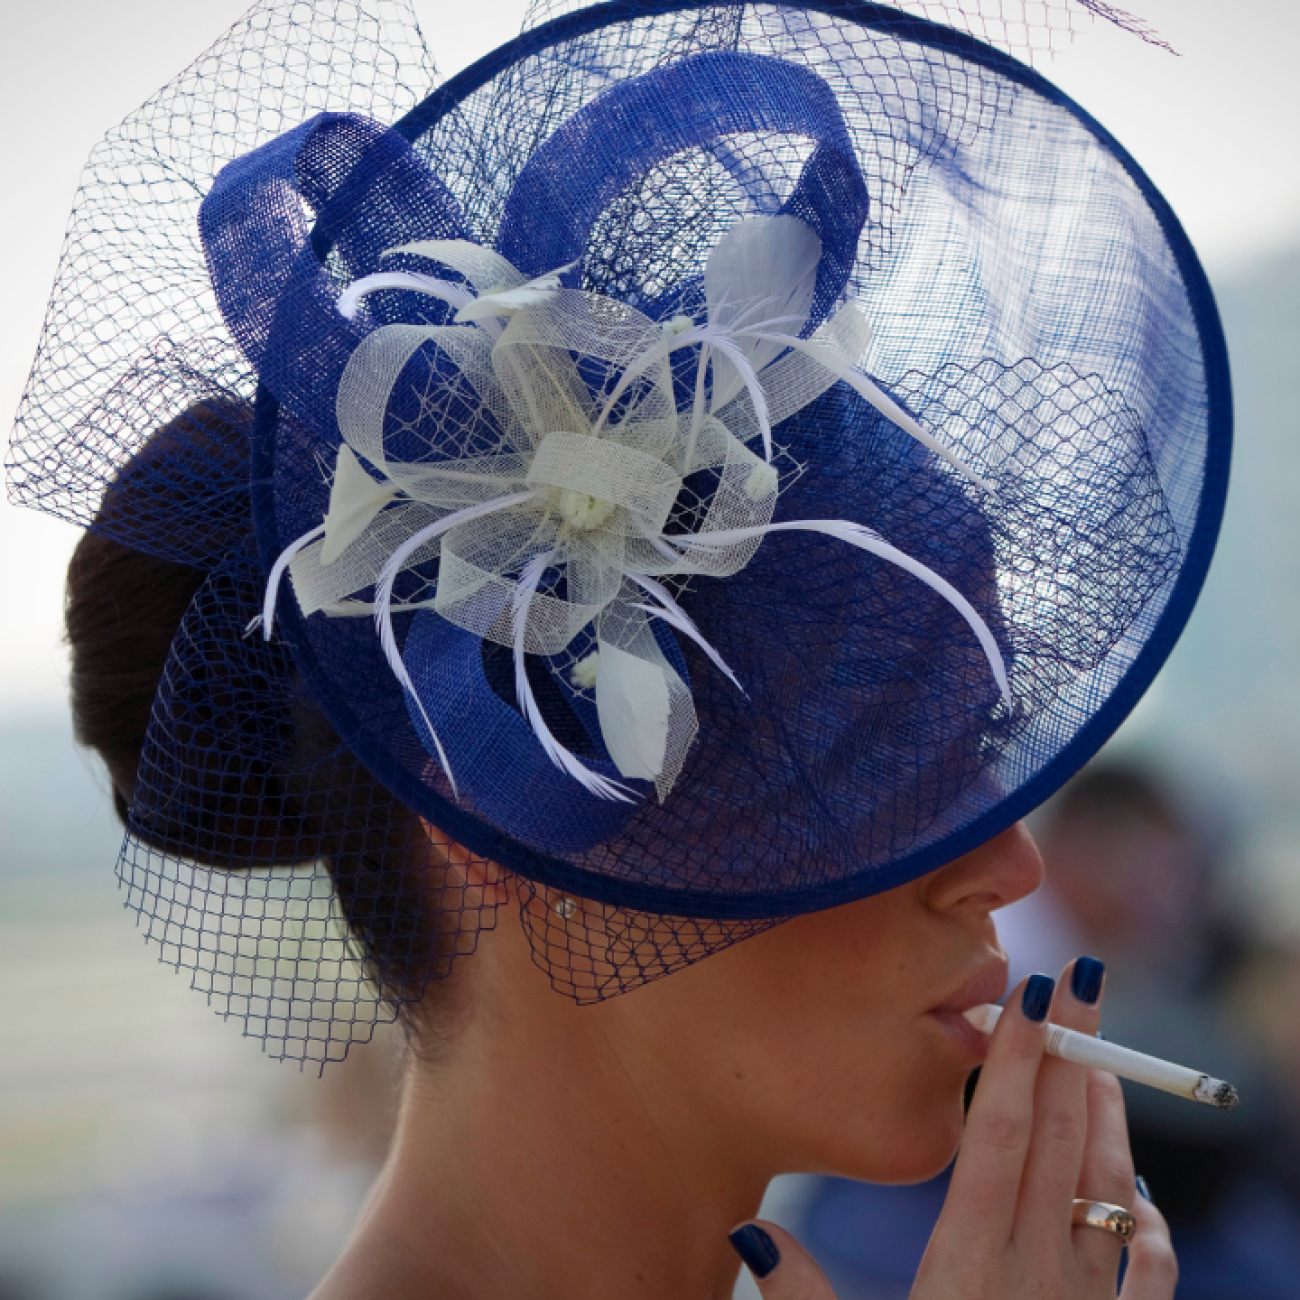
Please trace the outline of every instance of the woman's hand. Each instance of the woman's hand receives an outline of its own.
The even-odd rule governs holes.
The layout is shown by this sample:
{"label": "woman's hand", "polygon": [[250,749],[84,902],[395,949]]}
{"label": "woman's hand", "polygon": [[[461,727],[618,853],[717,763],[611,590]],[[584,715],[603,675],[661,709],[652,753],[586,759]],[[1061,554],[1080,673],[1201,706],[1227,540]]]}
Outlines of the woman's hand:
{"label": "woman's hand", "polygon": [[[1121,1300],[1171,1300],[1178,1272],[1165,1222],[1153,1205],[1138,1194],[1119,1083],[1111,1076],[1044,1056],[1047,1021],[1085,1032],[1096,1033],[1100,1007],[1075,995],[1071,985],[1075,966],[1068,967],[1044,1017],[1051,981],[1036,975],[1015,990],[990,1042],[946,1199],[911,1293],[912,1300],[1115,1300],[1122,1243],[1115,1234],[1071,1223],[1071,1207],[1075,1198],[1122,1205],[1137,1218]],[[835,1300],[821,1269],[792,1237],[773,1225],[762,1224],[757,1237],[740,1229],[756,1259],[763,1253],[763,1235],[778,1261],[757,1281],[765,1300]],[[1087,978],[1072,986],[1087,994]]]}

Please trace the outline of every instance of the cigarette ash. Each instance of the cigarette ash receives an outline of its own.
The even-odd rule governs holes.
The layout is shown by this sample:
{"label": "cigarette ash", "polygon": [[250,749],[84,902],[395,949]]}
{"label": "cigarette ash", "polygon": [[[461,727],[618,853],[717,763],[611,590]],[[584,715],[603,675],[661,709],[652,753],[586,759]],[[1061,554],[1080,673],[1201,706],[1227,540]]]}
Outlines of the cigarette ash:
{"label": "cigarette ash", "polygon": [[1230,1110],[1238,1104],[1239,1098],[1237,1091],[1230,1083],[1207,1076],[1202,1076],[1195,1086],[1193,1094],[1196,1100],[1223,1110]]}

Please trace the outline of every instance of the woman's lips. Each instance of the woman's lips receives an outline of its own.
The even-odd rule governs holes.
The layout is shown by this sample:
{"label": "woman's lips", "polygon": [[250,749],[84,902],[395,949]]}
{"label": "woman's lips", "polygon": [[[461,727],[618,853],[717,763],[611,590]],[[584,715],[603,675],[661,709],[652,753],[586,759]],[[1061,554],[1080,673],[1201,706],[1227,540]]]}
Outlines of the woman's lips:
{"label": "woman's lips", "polygon": [[976,1063],[983,1060],[987,1050],[988,1038],[967,1021],[963,1013],[975,1006],[999,1001],[1005,992],[1008,976],[1008,963],[1004,954],[982,964],[980,969],[939,1005],[926,1013],[928,1018],[932,1018],[958,1047]]}
{"label": "woman's lips", "polygon": [[956,1045],[963,1055],[969,1057],[973,1065],[983,1061],[987,1051],[989,1038],[978,1030],[960,1013],[947,1010],[938,1010],[927,1013],[927,1018],[934,1020]]}

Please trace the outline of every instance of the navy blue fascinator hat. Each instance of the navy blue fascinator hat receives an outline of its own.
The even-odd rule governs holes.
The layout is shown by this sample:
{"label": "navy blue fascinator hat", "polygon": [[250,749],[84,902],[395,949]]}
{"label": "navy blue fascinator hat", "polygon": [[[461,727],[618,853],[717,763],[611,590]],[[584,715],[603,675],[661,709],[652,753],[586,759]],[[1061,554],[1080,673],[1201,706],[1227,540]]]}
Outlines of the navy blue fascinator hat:
{"label": "navy blue fascinator hat", "polygon": [[[402,4],[336,3],[311,11],[267,0],[209,54],[109,136],[90,162],[11,457],[12,493],[129,548],[196,571],[129,784],[121,880],[161,954],[277,1055],[324,1062],[420,996],[494,921],[493,872],[510,873],[537,960],[569,994],[585,1001],[624,991],[790,916],[847,902],[912,880],[992,837],[1044,799],[1095,753],[1140,697],[1183,628],[1206,572],[1225,492],[1231,415],[1225,348],[1205,276],[1169,207],[1108,131],[1013,54],[1016,27],[964,30],[870,3],[616,3],[536,18],[519,37],[441,85]],[[1064,33],[1023,27],[1019,40],[1037,47]]]}

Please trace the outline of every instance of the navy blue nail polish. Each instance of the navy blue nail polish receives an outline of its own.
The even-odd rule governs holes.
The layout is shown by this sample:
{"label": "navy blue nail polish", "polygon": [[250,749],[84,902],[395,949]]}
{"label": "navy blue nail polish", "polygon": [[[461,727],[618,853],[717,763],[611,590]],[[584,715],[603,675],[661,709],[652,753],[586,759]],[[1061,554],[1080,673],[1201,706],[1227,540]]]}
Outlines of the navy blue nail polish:
{"label": "navy blue nail polish", "polygon": [[1027,981],[1022,998],[1022,1010],[1025,1017],[1036,1023],[1044,1020],[1047,1014],[1055,987],[1055,981],[1046,975],[1034,974]]}
{"label": "navy blue nail polish", "polygon": [[729,1234],[729,1241],[745,1265],[757,1279],[765,1279],[780,1263],[780,1253],[770,1235],[756,1224],[746,1224]]}
{"label": "navy blue nail polish", "polygon": [[1144,1177],[1139,1174],[1136,1178],[1136,1186],[1139,1193],[1143,1198],[1150,1203],[1154,1204],[1149,1187]]}
{"label": "navy blue nail polish", "polygon": [[1071,990],[1075,999],[1090,1006],[1096,1003],[1100,995],[1105,968],[1103,962],[1090,957],[1084,956],[1077,959],[1074,965],[1071,978]]}

